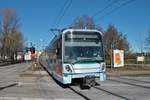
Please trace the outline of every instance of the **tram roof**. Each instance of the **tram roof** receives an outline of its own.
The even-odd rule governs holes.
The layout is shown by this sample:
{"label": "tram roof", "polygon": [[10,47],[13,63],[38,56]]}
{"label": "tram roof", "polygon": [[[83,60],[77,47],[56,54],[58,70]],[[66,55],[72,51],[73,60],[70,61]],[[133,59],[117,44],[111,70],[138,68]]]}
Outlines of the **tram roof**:
{"label": "tram roof", "polygon": [[103,35],[102,32],[99,31],[95,29],[64,29],[62,30],[56,35],[55,36],[50,43],[51,44],[55,42],[55,41],[61,37],[61,35],[67,32],[79,31],[80,32],[98,32],[102,35]]}
{"label": "tram roof", "polygon": [[62,34],[67,32],[68,31],[73,32],[74,31],[87,32],[99,32],[102,36],[102,32],[99,31],[95,29],[65,29],[61,31]]}

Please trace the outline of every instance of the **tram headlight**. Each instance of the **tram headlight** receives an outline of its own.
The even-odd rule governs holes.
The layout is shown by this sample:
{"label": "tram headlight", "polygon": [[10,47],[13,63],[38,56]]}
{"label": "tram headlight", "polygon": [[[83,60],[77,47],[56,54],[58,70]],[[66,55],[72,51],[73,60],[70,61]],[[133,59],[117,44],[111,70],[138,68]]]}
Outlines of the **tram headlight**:
{"label": "tram headlight", "polygon": [[68,72],[72,72],[72,71],[69,65],[66,65],[65,68]]}
{"label": "tram headlight", "polygon": [[101,70],[104,71],[105,71],[106,67],[105,64],[102,64],[101,68],[102,66]]}

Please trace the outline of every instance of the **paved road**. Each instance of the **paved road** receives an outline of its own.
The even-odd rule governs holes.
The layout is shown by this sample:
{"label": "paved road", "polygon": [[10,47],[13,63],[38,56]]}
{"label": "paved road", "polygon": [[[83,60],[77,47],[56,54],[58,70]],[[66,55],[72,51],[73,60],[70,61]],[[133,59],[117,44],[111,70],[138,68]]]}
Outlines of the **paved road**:
{"label": "paved road", "polygon": [[0,100],[67,100],[65,99],[71,100],[69,99],[76,100],[85,100],[68,88],[63,88],[57,84],[55,82],[45,71],[43,75],[43,73],[42,71],[38,71],[34,72],[26,70],[32,65],[30,64],[15,64],[17,65],[8,66],[1,68],[0,69]]}
{"label": "paved road", "polygon": [[0,100],[149,100],[150,96],[150,77],[148,76],[137,76],[139,77],[133,76],[118,76],[108,77],[108,81],[101,82],[97,80],[98,86],[94,87],[89,90],[82,90],[77,86],[73,86],[66,88],[64,88],[58,85],[46,72],[42,71],[38,71],[34,72],[26,70],[32,65],[30,64],[25,63],[23,64],[19,64],[8,66],[1,68],[0,69]]}

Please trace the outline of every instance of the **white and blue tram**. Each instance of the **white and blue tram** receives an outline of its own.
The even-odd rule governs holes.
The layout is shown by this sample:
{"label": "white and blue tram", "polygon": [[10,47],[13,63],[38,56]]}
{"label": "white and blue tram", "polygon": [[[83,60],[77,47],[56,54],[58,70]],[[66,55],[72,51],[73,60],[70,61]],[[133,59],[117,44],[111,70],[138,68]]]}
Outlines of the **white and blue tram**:
{"label": "white and blue tram", "polygon": [[64,84],[71,84],[73,79],[83,79],[85,84],[87,84],[94,85],[92,84],[96,77],[97,77],[101,80],[105,80],[106,78],[106,67],[105,62],[103,49],[102,34],[101,32],[96,30],[80,29],[65,29],[52,40],[50,44],[47,48],[46,50],[48,55],[48,64],[47,69],[48,71],[55,79]]}

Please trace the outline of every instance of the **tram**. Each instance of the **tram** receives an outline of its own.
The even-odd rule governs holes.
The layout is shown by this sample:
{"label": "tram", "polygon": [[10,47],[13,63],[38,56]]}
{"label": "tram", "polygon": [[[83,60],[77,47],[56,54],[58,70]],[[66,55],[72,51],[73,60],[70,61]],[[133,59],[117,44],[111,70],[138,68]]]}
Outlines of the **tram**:
{"label": "tram", "polygon": [[47,63],[48,61],[48,66],[46,66],[47,71],[52,75],[55,79],[64,84],[71,84],[75,78],[77,81],[78,79],[83,80],[81,84],[85,84],[89,86],[94,86],[95,84],[95,78],[98,78],[103,81],[104,80],[106,79],[106,67],[104,55],[103,46],[103,40],[102,34],[101,32],[97,30],[83,29],[66,29],[62,31],[59,34],[55,36],[46,49],[48,56]]}

